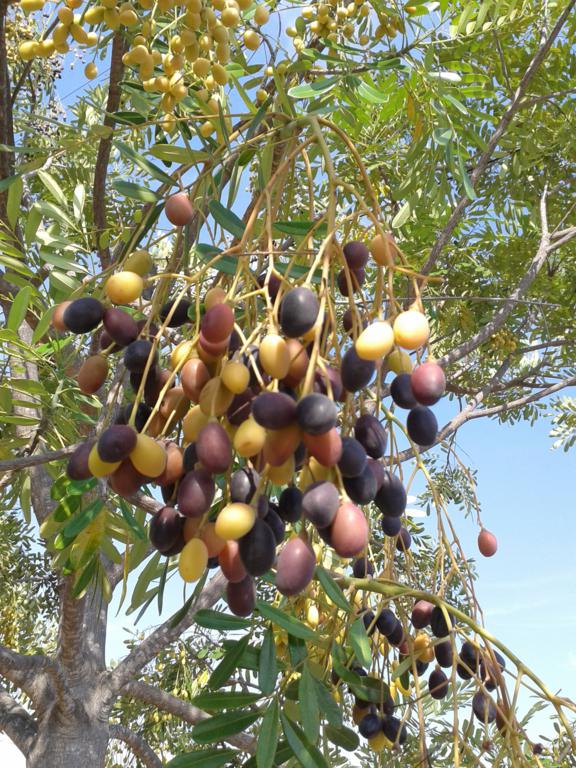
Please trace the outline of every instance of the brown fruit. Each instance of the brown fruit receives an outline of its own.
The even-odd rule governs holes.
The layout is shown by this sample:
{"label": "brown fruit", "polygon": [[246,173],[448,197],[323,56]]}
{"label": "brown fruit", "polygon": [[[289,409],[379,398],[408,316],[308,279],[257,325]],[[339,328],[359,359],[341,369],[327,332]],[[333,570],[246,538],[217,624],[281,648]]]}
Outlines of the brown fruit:
{"label": "brown fruit", "polygon": [[78,481],[88,479],[93,476],[88,465],[88,458],[92,449],[95,444],[95,440],[91,440],[79,445],[70,456],[66,469],[68,477],[73,480]]}
{"label": "brown fruit", "polygon": [[146,481],[146,478],[135,469],[130,459],[125,459],[115,471],[108,477],[108,483],[114,492],[122,496],[127,498],[135,494]]}
{"label": "brown fruit", "polygon": [[330,535],[331,545],[340,556],[348,558],[359,555],[367,546],[369,539],[369,528],[367,520],[360,508],[350,502],[345,502],[339,508],[330,529]]}
{"label": "brown fruit", "polygon": [[65,301],[55,306],[51,319],[52,327],[60,332],[67,332],[68,330],[67,326],[64,323],[63,315],[68,306],[73,302],[70,301]]}
{"label": "brown fruit", "polygon": [[252,614],[256,604],[256,590],[254,578],[247,574],[241,581],[228,583],[226,591],[226,598],[229,609],[235,616],[246,617]]}
{"label": "brown fruit", "polygon": [[297,424],[293,424],[283,429],[267,431],[263,449],[264,461],[272,466],[277,467],[283,465],[296,450],[301,440],[301,431]]}
{"label": "brown fruit", "polygon": [[179,386],[175,386],[167,391],[160,406],[159,411],[162,417],[167,420],[171,417],[171,423],[173,427],[176,422],[182,420],[188,411],[190,406],[190,401],[185,395],[183,387]]}
{"label": "brown fruit", "polygon": [[285,596],[292,596],[298,594],[304,590],[312,580],[316,564],[316,558],[313,550],[308,542],[299,537],[294,537],[283,546],[277,559],[277,571],[275,581],[278,591]]}
{"label": "brown fruit", "polygon": [[215,527],[214,523],[208,522],[202,529],[199,536],[204,542],[207,548],[209,557],[218,557],[226,545],[226,540],[220,538],[215,532]]}
{"label": "brown fruit", "polygon": [[165,487],[173,484],[180,480],[184,473],[183,452],[181,448],[174,442],[169,442],[165,445],[167,456],[166,467],[163,473],[156,478],[155,482],[160,486]]}
{"label": "brown fruit", "polygon": [[287,375],[283,379],[284,383],[291,387],[297,386],[304,378],[308,369],[310,360],[307,352],[303,345],[296,339],[287,339],[286,342],[290,356],[290,363]]}
{"label": "brown fruit", "polygon": [[331,467],[337,464],[342,454],[342,441],[340,435],[335,427],[325,433],[318,435],[312,435],[304,433],[302,437],[304,444],[309,454],[315,458],[319,463],[326,467]]}
{"label": "brown fruit", "polygon": [[486,557],[492,557],[496,552],[498,547],[497,540],[494,534],[485,529],[482,529],[479,534],[478,539],[478,547],[481,554]]}
{"label": "brown fruit", "polygon": [[195,444],[197,457],[207,471],[213,474],[222,474],[226,472],[232,463],[232,446],[228,435],[223,427],[217,422],[211,422],[202,428],[198,436]]}
{"label": "brown fruit", "polygon": [[238,541],[232,540],[228,540],[218,557],[220,566],[223,573],[227,580],[232,583],[237,583],[242,581],[248,575],[240,558]]}
{"label": "brown fruit", "polygon": [[166,202],[165,207],[165,214],[170,223],[176,226],[184,226],[190,223],[194,215],[194,211],[190,200],[186,192],[179,192],[169,197]]}
{"label": "brown fruit", "polygon": [[222,416],[227,410],[231,404],[234,397],[233,393],[229,392],[222,383],[220,377],[214,377],[207,382],[200,393],[199,403],[201,411],[207,416]]}
{"label": "brown fruit", "polygon": [[108,372],[108,364],[107,359],[99,355],[94,355],[87,358],[82,365],[77,375],[77,382],[80,389],[84,394],[93,394],[98,391],[105,382]]}
{"label": "brown fruit", "polygon": [[185,363],[180,373],[181,384],[185,394],[191,401],[197,403],[199,399],[201,391],[210,378],[210,374],[204,362],[198,358],[192,358]]}
{"label": "brown fruit", "polygon": [[225,304],[217,304],[208,310],[202,319],[201,326],[201,331],[205,340],[211,344],[216,344],[221,343],[228,339],[234,327],[234,313],[231,307]]}
{"label": "brown fruit", "polygon": [[202,332],[199,335],[198,347],[200,352],[205,352],[210,358],[220,358],[227,351],[229,340],[229,336],[223,340],[218,342],[211,342],[206,339]]}

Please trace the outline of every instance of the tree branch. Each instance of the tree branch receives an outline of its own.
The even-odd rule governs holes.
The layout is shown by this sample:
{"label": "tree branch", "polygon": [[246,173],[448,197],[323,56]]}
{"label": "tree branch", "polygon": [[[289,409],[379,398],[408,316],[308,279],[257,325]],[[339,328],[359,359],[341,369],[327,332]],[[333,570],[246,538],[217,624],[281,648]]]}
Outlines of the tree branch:
{"label": "tree branch", "polygon": [[33,742],[37,735],[38,730],[37,725],[33,717],[14,699],[10,696],[4,688],[0,687],[0,731],[4,731],[22,753],[27,757]]}
{"label": "tree branch", "polygon": [[494,415],[519,408],[536,401],[540,400],[565,388],[576,385],[576,376],[574,376],[556,383],[546,388],[534,393],[500,405],[474,411],[468,416],[467,420]]}
{"label": "tree branch", "polygon": [[[193,725],[208,717],[207,713],[191,704],[163,691],[156,687],[140,681],[133,681],[126,684],[122,690],[121,695],[139,700],[171,714]],[[229,744],[246,752],[253,752],[255,747],[253,737],[243,734],[225,739]]]}
{"label": "tree branch", "polygon": [[114,697],[128,682],[138,675],[145,665],[155,658],[157,654],[176,640],[190,627],[194,620],[195,613],[202,608],[212,607],[220,598],[226,586],[226,579],[219,570],[205,586],[194,603],[178,624],[172,626],[173,619],[169,619],[161,625],[127,655],[113,671],[109,671],[104,677],[110,698]]}
{"label": "tree branch", "polygon": [[83,644],[83,626],[85,614],[85,599],[75,599],[71,593],[74,583],[74,576],[64,577],[60,582],[60,616],[59,623],[57,660],[67,671],[73,680],[81,675],[84,667],[85,659]]}
{"label": "tree branch", "polygon": [[560,237],[560,233],[556,233],[556,236],[551,244],[549,245],[548,250],[549,253],[553,252],[564,245],[569,242],[576,237],[576,227],[572,227],[563,231]]}
{"label": "tree branch", "polygon": [[[570,0],[548,36],[539,47],[524,74],[517,88],[512,101],[501,119],[471,175],[471,182],[474,187],[484,173],[491,157],[501,139],[515,115],[522,106],[522,100],[530,83],[549,52],[553,43],[560,33],[564,24],[569,17],[572,10],[576,4],[576,0]],[[423,275],[429,274],[434,267],[443,249],[447,244],[453,232],[467,207],[472,202],[465,194],[459,200],[447,223],[434,244],[427,260],[420,271]]]}
{"label": "tree branch", "polygon": [[121,741],[126,744],[146,768],[163,768],[163,763],[150,746],[142,737],[129,729],[117,724],[112,724],[109,730],[110,738]]}

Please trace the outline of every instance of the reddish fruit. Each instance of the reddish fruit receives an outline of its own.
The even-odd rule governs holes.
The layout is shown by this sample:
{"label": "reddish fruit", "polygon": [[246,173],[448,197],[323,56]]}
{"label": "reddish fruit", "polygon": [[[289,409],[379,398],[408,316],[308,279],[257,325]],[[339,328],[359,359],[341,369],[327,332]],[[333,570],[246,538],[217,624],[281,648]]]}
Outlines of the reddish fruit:
{"label": "reddish fruit", "polygon": [[184,191],[173,195],[167,199],[165,206],[165,213],[170,223],[176,226],[184,226],[190,223],[194,215],[194,211],[190,200],[188,196]]}
{"label": "reddish fruit", "polygon": [[486,557],[492,557],[496,552],[498,547],[497,540],[494,534],[485,529],[482,529],[479,534],[478,539],[478,547],[481,554]]}
{"label": "reddish fruit", "polygon": [[443,396],[446,386],[446,381],[443,369],[436,362],[426,362],[415,369],[411,375],[410,380],[410,384],[412,392],[417,401],[422,405],[428,406],[433,405]]}

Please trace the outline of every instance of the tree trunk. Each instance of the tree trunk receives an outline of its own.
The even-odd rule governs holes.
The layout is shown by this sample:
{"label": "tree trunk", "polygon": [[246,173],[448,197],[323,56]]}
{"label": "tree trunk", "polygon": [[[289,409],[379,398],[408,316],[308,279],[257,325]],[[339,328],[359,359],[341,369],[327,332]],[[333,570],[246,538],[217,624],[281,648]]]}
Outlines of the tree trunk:
{"label": "tree trunk", "polygon": [[103,768],[109,739],[109,730],[107,724],[100,722],[95,723],[84,719],[80,719],[51,727],[49,722],[41,729],[27,759],[27,768]]}

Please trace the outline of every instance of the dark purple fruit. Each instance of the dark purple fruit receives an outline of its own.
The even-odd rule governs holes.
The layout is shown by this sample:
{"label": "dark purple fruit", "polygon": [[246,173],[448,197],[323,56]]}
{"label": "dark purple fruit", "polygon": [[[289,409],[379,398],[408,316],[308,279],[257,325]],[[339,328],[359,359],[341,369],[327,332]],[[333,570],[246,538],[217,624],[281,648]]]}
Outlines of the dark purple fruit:
{"label": "dark purple fruit", "polygon": [[307,487],[304,493],[302,501],[302,509],[304,516],[319,528],[325,528],[331,525],[335,517],[339,507],[339,494],[337,488],[331,483],[327,481],[318,481]]}
{"label": "dark purple fruit", "polygon": [[353,310],[349,308],[344,312],[342,321],[345,332],[350,333],[355,327],[358,334],[367,326],[367,321],[361,317],[356,308]]}
{"label": "dark purple fruit", "polygon": [[491,723],[496,720],[497,710],[495,703],[489,695],[479,690],[473,697],[472,704],[473,713],[480,722],[487,724]]}
{"label": "dark purple fruit", "polygon": [[255,493],[261,478],[254,468],[246,467],[242,467],[234,472],[230,479],[230,498],[231,502],[250,503]]}
{"label": "dark purple fruit", "polygon": [[151,544],[161,553],[165,553],[171,550],[174,545],[178,542],[182,534],[184,520],[173,507],[165,506],[154,515],[151,520],[149,530],[149,536]]}
{"label": "dark purple fruit", "polygon": [[63,315],[63,322],[67,329],[76,334],[86,333],[95,329],[101,323],[104,313],[104,308],[100,301],[91,297],[84,297],[71,302],[66,308]]}
{"label": "dark purple fruit", "polygon": [[402,645],[405,642],[406,638],[403,628],[399,620],[394,629],[390,634],[386,635],[388,642],[392,645],[397,647]]}
{"label": "dark purple fruit", "polygon": [[364,268],[361,268],[357,270],[348,270],[349,277],[344,269],[339,272],[337,276],[337,285],[341,294],[345,296],[359,292],[365,281],[366,275]]}
{"label": "dark purple fruit", "polygon": [[263,392],[256,397],[252,402],[252,415],[255,421],[263,427],[267,429],[277,430],[282,429],[290,425],[294,422],[296,415],[296,403],[290,396],[284,393],[276,392]]}
{"label": "dark purple fruit", "polygon": [[380,633],[387,637],[395,632],[400,623],[398,619],[391,609],[385,608],[380,611],[377,620],[377,627]]}
{"label": "dark purple fruit", "polygon": [[112,307],[106,309],[103,315],[103,324],[106,332],[118,347],[125,347],[132,342],[138,337],[138,325],[131,315],[124,311],[116,307]]}
{"label": "dark purple fruit", "polygon": [[162,553],[164,556],[169,557],[176,555],[180,553],[184,547],[186,543],[184,536],[183,527],[181,533],[171,548],[167,550]]}
{"label": "dark purple fruit", "polygon": [[487,690],[492,692],[497,687],[499,676],[505,668],[505,659],[497,651],[493,650],[492,652],[496,660],[496,665],[487,654],[483,656],[480,662],[480,675]]}
{"label": "dark purple fruit", "polygon": [[[135,426],[137,432],[141,432],[148,420],[152,412],[151,408],[143,403],[139,403],[136,409]],[[115,424],[128,424],[133,407],[133,403],[128,403],[120,410],[115,420]]]}
{"label": "dark purple fruit", "polygon": [[264,519],[264,521],[271,529],[274,535],[277,545],[281,543],[284,540],[286,527],[284,522],[274,507],[270,504],[268,511],[268,513]]}
{"label": "dark purple fruit", "polygon": [[410,438],[413,442],[422,447],[430,447],[435,443],[438,431],[438,422],[433,412],[427,406],[418,405],[409,412],[406,423],[407,431]]}
{"label": "dark purple fruit", "polygon": [[345,354],[342,359],[341,366],[341,373],[342,383],[345,389],[350,392],[355,392],[360,390],[367,386],[373,379],[375,372],[375,362],[361,359],[357,354],[354,347],[351,347]]}
{"label": "dark purple fruit", "polygon": [[119,462],[128,457],[136,445],[137,437],[136,431],[131,426],[115,424],[109,427],[103,431],[98,441],[98,455],[102,461],[112,463]]}
{"label": "dark purple fruit", "polygon": [[274,563],[276,555],[276,540],[271,528],[261,519],[257,518],[252,529],[246,535],[239,539],[239,550],[240,558],[247,572],[253,576],[261,576],[269,570]]}
{"label": "dark purple fruit", "polygon": [[203,427],[198,435],[195,445],[198,459],[207,471],[212,474],[222,474],[226,472],[232,463],[232,446],[227,433],[223,427],[217,422],[211,422]]}
{"label": "dark purple fruit", "polygon": [[205,514],[211,506],[215,493],[215,485],[213,480],[209,473],[203,468],[200,468],[187,473],[181,481],[178,490],[178,507],[181,513],[188,517],[200,517]]}
{"label": "dark purple fruit", "polygon": [[343,484],[347,494],[352,501],[361,505],[365,505],[369,503],[375,498],[377,491],[377,486],[375,476],[368,466],[366,465],[361,475],[354,477],[344,478]]}
{"label": "dark purple fruit", "polygon": [[[448,636],[450,631],[445,617],[443,611],[439,606],[435,606],[431,613],[430,620],[430,625],[434,636],[439,638]],[[453,629],[454,625],[454,621],[452,616],[448,613]]]}
{"label": "dark purple fruit", "polygon": [[344,390],[340,373],[336,368],[327,365],[324,370],[316,370],[314,380],[314,390],[326,396],[329,392],[327,382],[329,382],[332,393],[333,400],[339,402],[344,399]]}
{"label": "dark purple fruit", "polygon": [[268,515],[269,511],[269,499],[265,495],[261,495],[257,501],[257,511],[258,517],[263,519]]}
{"label": "dark purple fruit", "polygon": [[441,667],[448,668],[453,665],[453,651],[451,641],[443,641],[435,644],[434,649],[435,657],[437,662]]}
{"label": "dark purple fruit", "polygon": [[305,432],[311,435],[317,435],[324,434],[332,429],[336,425],[338,413],[337,408],[333,401],[325,395],[315,393],[302,398],[299,402],[296,409],[296,419],[301,429]]}
{"label": "dark purple fruit", "polygon": [[412,541],[411,535],[407,529],[401,526],[396,544],[397,551],[404,552],[410,548]]}
{"label": "dark purple fruit", "polygon": [[382,514],[388,517],[399,517],[405,512],[407,501],[407,494],[401,480],[395,475],[385,470],[383,482],[375,497],[375,502]]}
{"label": "dark purple fruit", "polygon": [[406,409],[411,409],[417,406],[418,402],[414,396],[411,385],[411,374],[403,373],[396,376],[392,381],[390,387],[390,394],[395,404],[401,408]]}
{"label": "dark purple fruit", "polygon": [[419,600],[414,605],[411,615],[411,619],[413,626],[417,629],[422,629],[429,625],[432,611],[433,611],[434,605],[424,600]]}
{"label": "dark purple fruit", "polygon": [[367,633],[371,636],[376,630],[375,616],[374,612],[370,611],[366,611],[362,616],[363,623]]}
{"label": "dark purple fruit", "polygon": [[298,594],[304,590],[312,580],[315,571],[316,561],[314,552],[308,543],[299,537],[294,537],[283,546],[278,557],[275,583],[279,592],[286,596],[292,596]]}
{"label": "dark purple fruit", "polygon": [[391,742],[400,744],[400,745],[404,744],[407,738],[407,730],[406,725],[402,723],[399,719],[393,716],[386,716],[382,722],[382,730],[385,735]]}
{"label": "dark purple fruit", "polygon": [[279,313],[279,320],[282,331],[288,338],[295,338],[303,335],[313,327],[317,319],[319,311],[319,303],[316,295],[308,288],[302,286],[294,288],[287,292],[281,301]]}
{"label": "dark purple fruit", "polygon": [[474,673],[478,671],[480,662],[480,651],[474,644],[469,641],[464,641],[461,647],[459,654],[460,661],[462,662]]}
{"label": "dark purple fruit", "polygon": [[384,427],[376,417],[370,414],[363,414],[357,419],[354,430],[356,440],[363,446],[368,456],[377,459],[382,457],[385,453],[387,442],[387,433]]}
{"label": "dark purple fruit", "polygon": [[93,476],[88,466],[88,458],[96,440],[90,440],[80,444],[69,457],[66,471],[68,476],[72,480],[79,481],[88,479]]}
{"label": "dark purple fruit", "polygon": [[344,256],[349,268],[353,270],[359,269],[365,266],[368,261],[370,253],[366,245],[359,241],[350,241],[344,245],[343,250]]}
{"label": "dark purple fruit", "polygon": [[[189,322],[188,310],[192,306],[191,302],[185,299],[181,298],[177,303],[171,318],[167,324],[167,327],[175,328],[183,325]],[[175,303],[175,299],[164,304],[160,309],[159,316],[163,324],[166,320]]]}
{"label": "dark purple fruit", "polygon": [[359,731],[362,736],[367,739],[370,739],[377,735],[382,729],[382,722],[380,717],[375,714],[369,714],[362,718],[359,724]]}
{"label": "dark purple fruit", "polygon": [[250,416],[252,404],[255,394],[252,388],[247,388],[245,391],[235,396],[230,405],[227,411],[227,417],[229,422],[234,426],[238,426]]}
{"label": "dark purple fruit", "polygon": [[369,560],[367,556],[363,556],[356,559],[353,564],[353,574],[355,578],[364,578],[369,575],[374,575],[374,567],[373,563]]}
{"label": "dark purple fruit", "polygon": [[293,485],[284,489],[280,495],[278,513],[283,520],[288,523],[293,523],[299,521],[302,515],[302,502],[303,496],[302,492]]}
{"label": "dark purple fruit", "polygon": [[244,617],[251,615],[255,607],[256,601],[256,589],[254,580],[252,576],[248,574],[240,581],[235,583],[229,582],[226,588],[226,600],[229,608],[232,613],[237,616]]}
{"label": "dark purple fruit", "polygon": [[369,458],[367,464],[368,467],[373,474],[375,478],[376,483],[377,491],[381,488],[384,482],[385,478],[385,474],[386,470],[381,462],[373,458]]}
{"label": "dark purple fruit", "polygon": [[449,682],[445,673],[440,669],[434,669],[430,675],[429,680],[429,688],[430,694],[434,699],[439,700],[445,698],[449,690]]}
{"label": "dark purple fruit", "polygon": [[[183,465],[185,474],[194,470],[198,460],[195,443],[190,443],[185,449],[183,455]],[[232,501],[236,501],[233,498]]]}
{"label": "dark purple fruit", "polygon": [[[145,340],[136,340],[127,346],[124,353],[124,363],[128,371],[132,373],[143,373],[146,367],[149,358],[153,351],[153,347],[152,342]],[[157,359],[157,353],[155,353],[150,367],[155,366]]]}
{"label": "dark purple fruit", "polygon": [[[267,290],[270,299],[273,303],[275,301],[282,284],[281,278],[274,272],[271,272],[268,279]],[[265,288],[267,273],[266,271],[257,276],[257,281],[260,288]]]}
{"label": "dark purple fruit", "polygon": [[444,371],[437,363],[431,362],[426,362],[415,369],[412,374],[412,391],[416,400],[422,405],[429,406],[433,405],[440,400],[444,394],[446,386],[446,381]]}
{"label": "dark purple fruit", "polygon": [[234,326],[235,319],[233,310],[229,305],[221,303],[213,305],[204,315],[201,322],[201,328],[202,334],[206,341],[212,344],[218,344],[224,342],[229,338]]}
{"label": "dark purple fruit", "polygon": [[352,437],[344,437],[342,440],[342,453],[338,465],[339,470],[344,478],[357,477],[361,475],[367,464],[367,455],[365,450],[361,443]]}
{"label": "dark purple fruit", "polygon": [[401,519],[399,518],[389,517],[383,516],[381,520],[382,529],[385,535],[392,537],[397,536],[400,531],[402,527]]}
{"label": "dark purple fruit", "polygon": [[[176,495],[177,488],[176,484],[171,484],[173,485],[161,486],[160,490],[162,498],[165,504],[171,504],[176,502]],[[122,468],[120,467],[117,471],[118,471]]]}
{"label": "dark purple fruit", "polygon": [[108,478],[108,483],[114,492],[126,498],[128,498],[137,492],[143,484],[147,482],[146,478],[135,469],[129,458],[126,458],[120,465]]}

